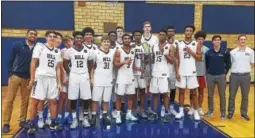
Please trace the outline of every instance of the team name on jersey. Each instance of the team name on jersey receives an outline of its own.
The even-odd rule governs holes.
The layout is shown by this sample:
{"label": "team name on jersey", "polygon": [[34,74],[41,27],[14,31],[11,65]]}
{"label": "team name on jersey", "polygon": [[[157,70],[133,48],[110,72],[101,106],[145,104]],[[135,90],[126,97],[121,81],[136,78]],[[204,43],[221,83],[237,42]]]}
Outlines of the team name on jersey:
{"label": "team name on jersey", "polygon": [[109,57],[103,57],[103,62],[110,62],[111,60],[111,58]]}
{"label": "team name on jersey", "polygon": [[84,60],[85,59],[83,55],[74,55],[75,59],[80,60]]}
{"label": "team name on jersey", "polygon": [[141,49],[135,49],[135,52],[143,52],[143,50]]}
{"label": "team name on jersey", "polygon": [[55,61],[55,55],[51,54],[47,54],[47,58],[50,59],[54,59]]}
{"label": "team name on jersey", "polygon": [[154,54],[158,55],[162,55],[164,54],[160,51],[155,51],[156,53]]}

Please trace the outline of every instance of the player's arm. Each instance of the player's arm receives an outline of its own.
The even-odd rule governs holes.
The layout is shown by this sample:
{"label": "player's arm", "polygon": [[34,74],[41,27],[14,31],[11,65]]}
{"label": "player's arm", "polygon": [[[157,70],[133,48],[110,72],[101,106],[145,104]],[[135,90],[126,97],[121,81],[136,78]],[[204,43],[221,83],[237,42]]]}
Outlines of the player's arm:
{"label": "player's arm", "polygon": [[180,81],[180,77],[179,68],[180,61],[179,52],[179,48],[180,47],[176,46],[176,55],[175,62],[174,66],[175,65],[176,74],[176,78],[179,82]]}
{"label": "player's arm", "polygon": [[226,70],[225,74],[227,74],[231,66],[231,60],[230,53],[227,49],[225,52],[225,72]]}
{"label": "player's arm", "polygon": [[114,55],[114,66],[117,68],[119,68],[126,64],[127,64],[127,62],[128,60],[121,62],[120,61],[120,54],[119,50],[116,50],[115,54]]}
{"label": "player's arm", "polygon": [[254,51],[252,51],[250,55],[250,60],[251,68],[254,68]]}
{"label": "player's arm", "polygon": [[36,44],[33,51],[32,58],[30,64],[30,81],[28,87],[30,89],[31,89],[34,83],[35,79],[36,66],[39,60],[42,49],[42,47],[40,43]]}
{"label": "player's arm", "polygon": [[71,61],[64,58],[63,61],[63,65],[64,69],[68,75],[70,73],[70,69],[68,65],[68,63]]}
{"label": "player's arm", "polygon": [[62,65],[61,61],[57,63],[56,71],[57,73],[57,82],[58,86],[57,86],[59,93],[61,90],[61,84],[62,80],[61,82],[62,78],[62,73],[61,69],[62,71],[62,67],[61,63]]}
{"label": "player's arm", "polygon": [[169,53],[166,57],[168,61],[170,64],[174,64],[176,59],[175,60],[174,53],[174,47],[172,46],[170,46],[169,51]]}
{"label": "player's arm", "polygon": [[202,61],[201,48],[201,46],[198,42],[197,45],[196,53],[192,51],[189,47],[186,47],[187,51],[191,56],[195,58],[195,60],[200,61]]}

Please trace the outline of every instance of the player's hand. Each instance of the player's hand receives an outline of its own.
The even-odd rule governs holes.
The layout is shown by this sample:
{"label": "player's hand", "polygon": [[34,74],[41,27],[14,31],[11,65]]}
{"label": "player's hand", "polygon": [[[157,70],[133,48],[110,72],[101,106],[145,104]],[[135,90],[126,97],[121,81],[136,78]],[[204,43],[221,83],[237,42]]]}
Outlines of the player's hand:
{"label": "player's hand", "polygon": [[131,65],[132,63],[132,59],[129,59],[128,61],[128,65]]}
{"label": "player's hand", "polygon": [[176,77],[177,81],[180,81],[181,79],[180,74],[178,73],[176,73]]}
{"label": "player's hand", "polygon": [[34,80],[30,80],[29,85],[28,83],[27,89],[31,90],[34,84]]}
{"label": "player's hand", "polygon": [[62,91],[62,87],[61,83],[58,83],[57,88],[59,93],[60,92]]}
{"label": "player's hand", "polygon": [[192,50],[188,47],[186,47],[186,51],[190,54],[192,53]]}

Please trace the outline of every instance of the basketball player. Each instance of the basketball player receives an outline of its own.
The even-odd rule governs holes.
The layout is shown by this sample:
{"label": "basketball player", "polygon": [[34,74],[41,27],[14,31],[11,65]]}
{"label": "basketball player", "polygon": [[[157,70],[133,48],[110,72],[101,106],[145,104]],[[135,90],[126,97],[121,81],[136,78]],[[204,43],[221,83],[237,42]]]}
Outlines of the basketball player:
{"label": "basketball player", "polygon": [[201,59],[201,48],[200,44],[193,40],[192,39],[193,34],[196,28],[192,25],[188,25],[184,27],[185,33],[184,31],[185,36],[184,40],[180,42],[180,44],[177,48],[177,62],[175,68],[176,66],[176,79],[177,79],[176,83],[176,87],[178,87],[180,91],[179,96],[179,104],[180,102],[179,113],[174,117],[177,119],[184,117],[184,106],[183,108],[184,100],[184,93],[186,88],[190,89],[189,90],[192,95],[192,100],[194,108],[194,120],[200,120],[200,116],[198,112],[198,101],[197,97],[196,88],[199,86],[198,83],[196,75],[197,75],[196,68],[196,61],[200,61]]}
{"label": "basketball player", "polygon": [[[44,105],[45,101],[40,101],[39,105],[38,106],[38,117],[39,117],[38,121],[37,125],[38,123],[38,128],[43,128],[45,124],[44,125],[43,113]],[[55,32],[56,36],[56,39],[54,47],[59,49],[60,46],[62,42],[63,37],[61,33],[57,32]],[[46,123],[46,127],[49,127],[51,123],[51,117],[50,108],[48,108],[48,112],[47,117],[45,123]]]}
{"label": "basketball player", "polygon": [[93,83],[94,89],[93,87],[92,100],[92,115],[91,124],[94,125],[96,124],[96,119],[97,103],[103,101],[103,121],[106,125],[110,125],[111,121],[110,117],[107,114],[108,108],[108,104],[111,98],[112,90],[113,61],[114,54],[114,50],[110,50],[110,41],[108,36],[103,36],[101,39],[101,45],[99,49],[95,52],[94,51],[95,57],[95,66],[94,76],[92,73],[91,79]]}
{"label": "basketball player", "polygon": [[[61,124],[65,123],[70,122],[69,113],[71,111],[70,106],[70,100],[67,99],[68,82],[68,76],[63,67],[62,65],[62,92],[61,90],[59,99],[58,108],[58,119],[60,124]],[[73,38],[70,36],[67,35],[63,37],[63,42],[65,46],[65,48],[61,49],[61,53],[63,59],[65,54],[65,53],[67,49],[71,48],[73,44]],[[62,118],[63,105],[65,104],[66,103],[65,109],[64,118]]]}
{"label": "basketball player", "polygon": [[[66,71],[69,76],[68,98],[71,102],[72,117],[73,119],[72,123],[70,127],[71,129],[75,129],[78,125],[78,121],[76,115],[76,107],[77,101],[80,96],[80,103],[83,102],[84,114],[84,116],[82,124],[84,127],[90,127],[88,112],[89,106],[89,101],[91,98],[90,79],[89,77],[91,66],[93,63],[91,52],[87,50],[83,44],[82,45],[84,35],[83,33],[79,31],[75,31],[73,34],[74,40],[74,46],[68,49],[65,54],[63,64]],[[68,64],[69,61],[71,64],[70,70]]]}
{"label": "basketball player", "polygon": [[117,35],[116,46],[121,47],[123,46],[123,42],[122,37],[124,33],[124,28],[120,26],[118,26],[118,28],[117,26],[115,30]]}
{"label": "basketball player", "polygon": [[[84,35],[84,40],[83,45],[87,51],[91,52],[92,54],[93,52],[93,51],[97,49],[98,47],[97,45],[93,43],[95,33],[93,29],[94,28],[88,27],[87,27],[82,30],[82,31]],[[79,121],[82,121],[84,117],[83,116],[83,110],[82,101],[79,105]],[[91,113],[90,111],[92,103],[91,105],[91,101],[92,102],[90,99],[89,104],[89,113]],[[91,84],[91,91],[93,87]],[[90,115],[91,117],[91,114]]]}
{"label": "basketball player", "polygon": [[135,121],[138,119],[132,115],[133,102],[132,99],[135,93],[134,79],[133,72],[133,62],[135,55],[135,51],[130,45],[131,38],[130,37],[128,34],[124,34],[122,38],[123,38],[123,46],[122,48],[118,48],[114,56],[114,65],[118,68],[117,85],[117,89],[116,94],[117,92],[116,109],[117,114],[116,119],[116,123],[119,124],[122,122],[121,119],[120,111],[121,107],[121,101],[123,96],[126,95],[128,96],[128,110],[126,116],[126,120],[130,120]]}
{"label": "basketball player", "polygon": [[[154,107],[152,112],[150,113],[149,114],[148,119],[150,120],[154,120],[158,118],[157,113],[155,112],[158,106],[158,100],[160,95],[162,95],[165,109],[167,109],[169,105],[168,88],[168,79],[169,75],[168,64],[167,65],[168,59],[167,61],[168,58],[170,46],[167,42],[166,39],[167,35],[167,31],[163,30],[160,30],[159,35],[159,41],[158,45],[156,45],[152,46],[153,58],[154,62],[153,66],[152,77],[149,91],[154,95],[153,103]],[[166,113],[161,114],[161,115],[163,122],[168,122],[169,120],[168,115],[164,114]]]}
{"label": "basketball player", "polygon": [[[175,83],[176,81],[176,75],[175,66],[169,62],[168,64],[169,66],[169,81],[170,97],[170,104],[168,112],[169,114],[175,116],[177,113],[174,108],[175,99],[176,89]],[[179,42],[180,41],[176,40],[175,35],[175,27],[173,25],[169,25],[167,28],[168,43],[175,48],[173,50],[175,56],[176,54],[176,48],[179,44]],[[164,112],[164,110],[161,111]]]}
{"label": "basketball player", "polygon": [[[205,53],[210,49],[203,45],[203,43],[206,37],[206,34],[204,32],[200,31],[198,31],[195,35],[196,42],[199,43],[203,47],[201,48],[202,60],[200,61],[196,61],[197,77],[199,85],[198,89],[199,97],[198,95],[198,100],[199,106],[198,111],[201,116],[205,114],[204,113],[202,109],[203,100],[204,96],[204,89],[206,86],[206,77],[205,79],[206,72],[205,55]],[[191,107],[188,113],[188,115],[193,115],[194,111],[192,100],[192,96],[191,98],[190,103]],[[189,95],[191,96],[193,95]]]}
{"label": "basketball player", "polygon": [[[149,21],[145,21],[143,24],[143,30],[144,32],[142,36],[141,41],[142,43],[146,43],[148,44],[150,48],[154,45],[157,45],[158,43],[158,38],[154,35],[152,35],[151,31],[152,27],[151,26],[151,22]],[[148,92],[148,111],[151,111],[151,95],[149,91]],[[148,78],[147,80],[146,78],[147,90],[149,90],[149,86],[150,82]],[[149,65],[145,67],[149,70],[150,66],[149,68]]]}
{"label": "basketball player", "polygon": [[[56,99],[58,95],[58,93],[61,89],[61,54],[59,49],[54,47],[56,39],[56,35],[55,31],[47,31],[45,37],[46,35],[46,41],[48,41],[44,44],[40,43],[37,43],[33,52],[33,54],[31,64],[31,79],[28,87],[33,87],[31,95],[32,101],[31,100],[30,119],[30,123],[29,127],[28,134],[34,134],[36,130],[36,125],[35,127],[36,119],[36,115],[37,107],[41,99],[41,101],[43,101],[47,98],[49,102],[49,106],[51,114],[51,120],[50,129],[53,130],[59,130],[60,128],[56,121],[57,111],[56,106]],[[36,68],[37,64],[38,65],[38,61],[40,63],[38,67]]]}
{"label": "basketball player", "polygon": [[[145,91],[146,85],[147,87],[145,79],[142,75],[142,66],[141,68],[142,63],[141,59],[141,55],[138,54],[144,53],[144,49],[141,42],[142,31],[138,30],[137,30],[132,33],[132,36],[133,34],[135,44],[134,45],[136,56],[135,54],[134,67],[134,74],[135,86],[136,94],[138,97],[138,101],[139,113],[142,118],[147,118],[147,115],[144,110],[144,109]],[[136,97],[135,95],[134,104],[135,105],[136,100]]]}
{"label": "basketball player", "polygon": [[111,31],[107,33],[109,34],[108,35],[110,40],[110,48],[113,49],[114,49],[116,45],[117,35],[115,31]]}

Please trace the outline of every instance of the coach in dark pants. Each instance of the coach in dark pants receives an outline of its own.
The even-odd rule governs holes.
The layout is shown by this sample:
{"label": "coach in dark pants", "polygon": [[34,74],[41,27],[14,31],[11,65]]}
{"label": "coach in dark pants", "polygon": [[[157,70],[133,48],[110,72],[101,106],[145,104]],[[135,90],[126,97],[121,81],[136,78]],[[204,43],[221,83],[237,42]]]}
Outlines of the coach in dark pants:
{"label": "coach in dark pants", "polygon": [[28,30],[27,33],[27,37],[25,41],[26,42],[16,43],[13,47],[9,63],[9,71],[8,90],[7,97],[6,97],[4,105],[3,120],[4,125],[3,128],[3,133],[8,133],[10,128],[9,121],[10,123],[13,107],[13,103],[15,99],[18,89],[20,86],[21,98],[20,116],[19,120],[20,122],[19,126],[24,127],[27,114],[28,104],[29,100],[30,90],[26,89],[29,83],[30,73],[30,63],[32,55],[32,50],[36,40],[37,36],[37,31],[35,30]]}
{"label": "coach in dark pants", "polygon": [[228,110],[228,119],[231,119],[233,116],[235,108],[235,99],[238,88],[241,87],[242,100],[241,101],[241,110],[240,108],[242,118],[243,118],[248,121],[250,120],[249,116],[247,115],[248,107],[248,96],[250,87],[250,83],[251,75],[250,77],[251,68],[254,64],[254,51],[245,44],[247,44],[246,40],[248,38],[244,35],[240,35],[238,38],[239,46],[231,51],[230,53],[231,57],[231,64],[232,62],[230,81],[230,92]]}
{"label": "coach in dark pants", "polygon": [[214,96],[214,90],[216,85],[217,85],[220,98],[220,102],[221,118],[224,119],[226,118],[226,113],[225,115],[226,109],[226,99],[225,95],[226,83],[226,75],[229,69],[231,64],[230,61],[230,54],[228,50],[223,48],[221,48],[221,36],[217,35],[216,35],[212,37],[213,48],[208,51],[205,56],[207,72],[207,76],[208,94],[208,106],[209,110],[206,116],[210,117],[213,113],[214,109],[214,102],[213,104]]}

